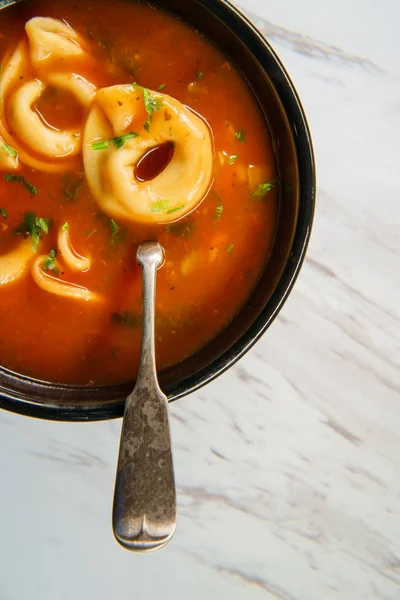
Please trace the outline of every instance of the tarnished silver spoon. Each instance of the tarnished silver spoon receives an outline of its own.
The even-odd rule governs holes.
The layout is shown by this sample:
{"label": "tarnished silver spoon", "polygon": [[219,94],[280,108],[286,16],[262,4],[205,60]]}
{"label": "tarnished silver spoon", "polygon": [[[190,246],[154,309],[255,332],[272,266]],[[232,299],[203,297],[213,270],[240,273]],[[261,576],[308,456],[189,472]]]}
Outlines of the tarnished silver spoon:
{"label": "tarnished silver spoon", "polygon": [[120,444],[113,509],[113,531],[118,542],[128,550],[142,552],[158,549],[165,545],[172,538],[176,524],[176,499],[168,415],[168,400],[159,387],[156,370],[154,330],[155,312],[156,273],[163,263],[164,255],[162,247],[156,242],[145,242],[140,245],[137,251],[137,260],[142,269],[143,323],[141,360],[135,388],[126,401]]}

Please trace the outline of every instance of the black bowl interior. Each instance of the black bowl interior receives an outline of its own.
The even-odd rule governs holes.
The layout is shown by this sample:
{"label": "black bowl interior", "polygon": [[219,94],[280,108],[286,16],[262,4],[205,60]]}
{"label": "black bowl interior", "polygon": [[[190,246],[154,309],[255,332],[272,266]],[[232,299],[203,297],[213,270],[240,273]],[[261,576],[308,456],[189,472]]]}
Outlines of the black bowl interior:
{"label": "black bowl interior", "polygon": [[[185,361],[161,373],[160,382],[170,401],[190,393],[217,377],[241,357],[257,340],[270,325],[286,299],[296,278],[304,256],[311,230],[315,199],[315,172],[311,140],[304,114],[293,85],[279,60],[267,42],[239,11],[223,0],[154,0],[152,4],[172,12],[203,33],[218,46],[239,69],[251,88],[264,114],[273,139],[280,176],[280,199],[279,218],[274,245],[259,281],[248,301],[227,328],[208,344]],[[123,414],[124,400],[133,387],[133,383],[96,388],[58,385],[37,381],[0,368],[0,407],[36,417],[80,421],[118,417]],[[0,4],[1,9],[15,2],[2,0]]]}

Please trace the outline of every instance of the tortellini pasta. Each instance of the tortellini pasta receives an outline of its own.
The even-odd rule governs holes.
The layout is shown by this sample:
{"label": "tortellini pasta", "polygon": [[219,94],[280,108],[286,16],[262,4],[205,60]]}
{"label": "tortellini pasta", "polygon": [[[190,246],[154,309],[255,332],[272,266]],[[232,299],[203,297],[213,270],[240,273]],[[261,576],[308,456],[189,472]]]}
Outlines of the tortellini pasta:
{"label": "tortellini pasta", "polygon": [[[89,290],[85,287],[71,282],[67,282],[57,277],[57,275],[61,270],[59,262],[54,258],[53,269],[45,269],[46,259],[46,255],[40,255],[33,261],[31,269],[32,276],[36,284],[45,291],[56,295],[83,301],[100,301],[101,297],[96,293]],[[64,262],[71,270],[83,272],[89,270],[91,262],[90,259],[79,255],[75,250],[72,245],[69,234],[69,227],[64,225],[59,231],[57,240],[59,253]]]}
{"label": "tortellini pasta", "polygon": [[100,296],[84,287],[70,282],[66,282],[51,274],[51,272],[45,272],[43,269],[43,264],[46,258],[46,255],[40,255],[33,261],[31,270],[32,276],[36,284],[45,291],[55,295],[61,296],[78,300],[82,300],[86,302],[91,301],[100,301]]}
{"label": "tortellini pasta", "polygon": [[3,66],[0,78],[0,105],[1,113],[0,132],[7,144],[14,148],[22,161],[33,168],[44,171],[59,171],[71,169],[75,166],[74,158],[81,153],[81,131],[75,127],[70,130],[61,130],[45,122],[36,109],[35,105],[48,86],[72,93],[87,113],[97,88],[81,74],[71,71],[72,62],[76,66],[77,57],[92,60],[85,48],[85,41],[68,25],[55,19],[36,17],[26,23],[27,40],[22,40],[7,62]]}
{"label": "tortellini pasta", "polygon": [[15,249],[2,256],[0,262],[0,286],[11,284],[18,280],[29,270],[29,266],[33,255],[32,244],[30,240],[25,240],[18,245]]}
{"label": "tortellini pasta", "polygon": [[[51,268],[46,268],[47,255],[43,254],[36,257],[31,237],[21,241],[16,248],[1,257],[0,264],[0,286],[12,284],[30,271],[33,279],[37,285],[45,291],[56,295],[86,301],[101,301],[101,296],[89,290],[85,287],[71,282],[67,282],[57,277],[62,268],[59,263],[54,257]],[[59,229],[58,238],[58,248],[60,256],[70,270],[83,272],[90,268],[91,262],[89,258],[80,256],[73,247],[69,235],[68,228],[64,226]]]}
{"label": "tortellini pasta", "polygon": [[65,22],[60,20],[44,17],[36,17],[29,20],[26,24],[25,28],[29,40],[31,61],[34,68],[40,73],[41,68],[45,65],[46,73],[49,69],[48,63],[55,63],[59,67],[58,60],[69,61],[75,66],[77,59],[84,59],[86,54],[85,49],[86,42],[78,33]]}
{"label": "tortellini pasta", "polygon": [[68,267],[72,270],[84,272],[90,268],[90,258],[80,256],[75,250],[72,245],[70,238],[69,229],[64,226],[60,228],[58,235],[58,249],[60,253]]}
{"label": "tortellini pasta", "polygon": [[[213,150],[211,133],[203,120],[175,99],[165,94],[144,89],[136,85],[119,85],[98,90],[84,130],[83,154],[86,177],[92,193],[103,211],[111,216],[137,222],[157,223],[173,221],[194,209],[207,193],[212,180]],[[147,151],[166,143],[173,143],[173,156],[161,172],[148,181],[141,181],[135,175],[135,168]]]}

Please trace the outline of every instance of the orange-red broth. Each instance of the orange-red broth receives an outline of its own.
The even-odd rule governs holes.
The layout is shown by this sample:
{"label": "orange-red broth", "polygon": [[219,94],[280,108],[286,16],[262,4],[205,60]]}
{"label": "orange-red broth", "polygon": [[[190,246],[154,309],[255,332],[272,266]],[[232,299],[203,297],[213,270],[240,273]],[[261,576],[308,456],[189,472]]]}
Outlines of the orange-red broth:
{"label": "orange-red broth", "polygon": [[[0,364],[16,371],[45,380],[79,384],[106,384],[130,380],[136,373],[140,354],[141,274],[135,260],[137,244],[148,239],[157,239],[165,249],[166,262],[157,277],[157,299],[156,348],[158,369],[178,362],[196,351],[227,325],[245,301],[258,278],[272,244],[277,218],[277,189],[262,197],[251,195],[259,182],[276,180],[276,168],[271,142],[265,122],[245,82],[221,52],[197,32],[169,14],[132,2],[67,2],[30,2],[0,12],[1,50],[3,56],[23,35],[25,22],[33,16],[47,16],[63,19],[84,36],[92,39],[102,68],[90,67],[91,80],[102,86],[135,81],[153,90],[166,83],[164,91],[191,107],[206,119],[213,132],[215,148],[215,179],[209,194],[194,212],[172,226],[135,226],[120,222],[121,231],[110,246],[111,232],[110,219],[99,210],[82,178],[83,166],[78,163],[76,173],[49,174],[36,171],[24,166],[19,173],[40,190],[33,197],[19,184],[0,180],[0,206],[7,209],[8,217],[0,222],[0,256],[22,241],[13,233],[21,222],[25,211],[34,210],[37,216],[52,217],[53,227],[40,243],[39,253],[47,253],[56,245],[57,231],[64,222],[69,221],[72,244],[78,252],[92,258],[92,266],[86,274],[62,270],[60,277],[98,292],[104,299],[99,304],[58,297],[40,289],[29,275],[14,285],[0,288]],[[42,98],[38,107],[44,118],[57,127],[67,127],[81,118],[79,108],[72,105],[70,99],[50,92]],[[244,132],[245,142],[234,135],[239,129]]]}

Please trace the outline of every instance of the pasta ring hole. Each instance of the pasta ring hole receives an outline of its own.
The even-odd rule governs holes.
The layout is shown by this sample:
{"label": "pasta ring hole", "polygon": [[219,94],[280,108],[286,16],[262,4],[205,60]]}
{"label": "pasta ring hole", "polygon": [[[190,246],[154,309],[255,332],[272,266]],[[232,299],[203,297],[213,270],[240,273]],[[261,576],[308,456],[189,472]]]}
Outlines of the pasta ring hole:
{"label": "pasta ring hole", "polygon": [[145,182],[153,180],[164,171],[172,159],[175,151],[175,145],[173,141],[168,141],[147,150],[139,160],[136,165],[134,172],[134,175],[137,181],[141,182]]}
{"label": "pasta ring hole", "polygon": [[79,100],[72,92],[51,86],[47,86],[44,91],[36,101],[33,106],[34,109],[43,123],[48,127],[58,130],[74,129],[72,128],[80,129],[85,113],[84,108]]}

